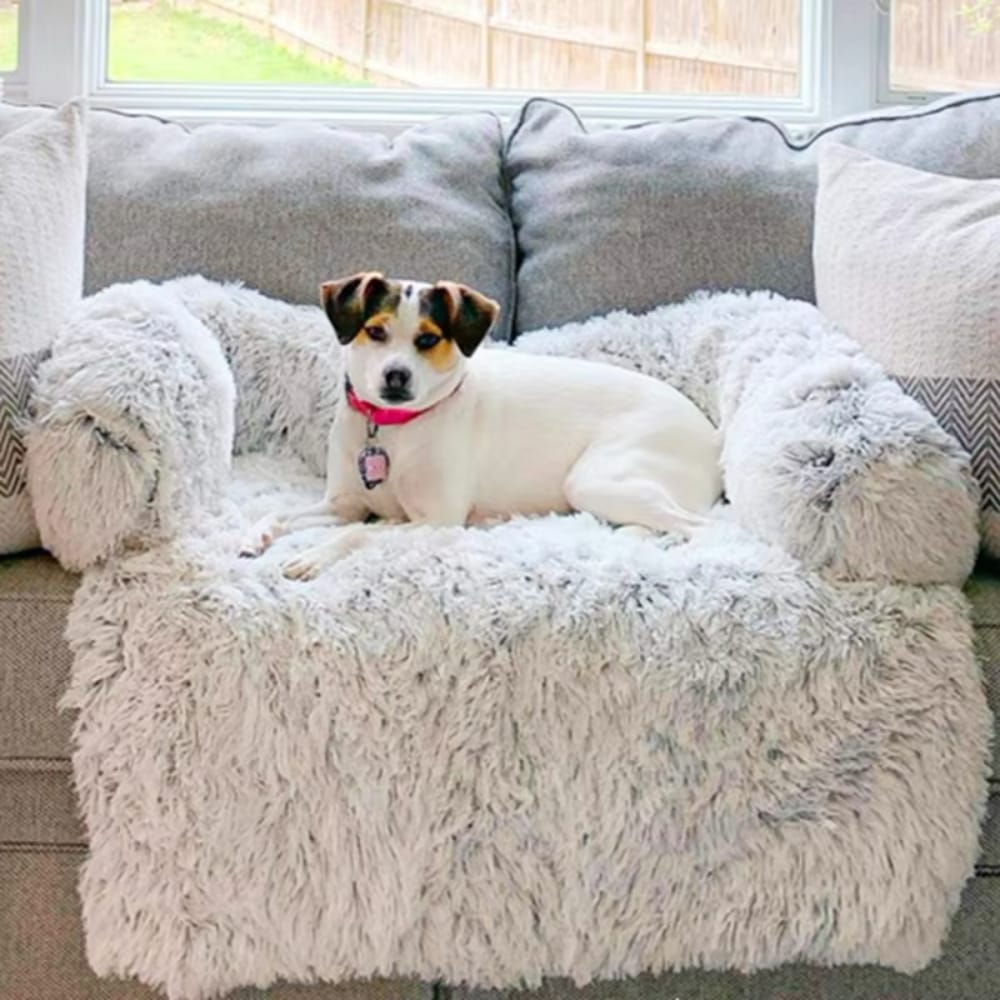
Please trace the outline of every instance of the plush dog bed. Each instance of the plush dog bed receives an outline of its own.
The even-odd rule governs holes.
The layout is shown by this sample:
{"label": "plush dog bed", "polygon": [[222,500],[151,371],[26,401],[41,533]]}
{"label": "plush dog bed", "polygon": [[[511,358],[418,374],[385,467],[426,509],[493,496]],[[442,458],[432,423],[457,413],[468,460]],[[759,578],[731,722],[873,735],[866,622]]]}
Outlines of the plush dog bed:
{"label": "plush dog bed", "polygon": [[69,621],[75,664],[65,704],[76,711],[74,771],[91,844],[80,882],[89,958],[98,973],[136,976],[189,1000],[245,984],[397,974],[505,986],[563,974],[580,981],[690,965],[753,969],[786,961],[877,962],[912,971],[935,957],[974,861],[985,798],[989,723],[960,585],[975,556],[977,504],[966,457],[926,413],[809,306],[761,294],[702,297],[640,317],[618,314],[523,338],[514,349],[591,357],[642,369],[685,390],[723,428],[727,503],[694,542],[626,537],[587,516],[518,519],[486,528],[392,530],[309,584],[283,579],[279,564],[317,533],[288,536],[257,561],[236,558],[242,531],[266,510],[320,494],[326,432],[342,393],[338,346],[320,312],[195,279],[115,287],[84,303],[42,369],[28,446],[30,479],[45,543],[69,566],[87,569]]}

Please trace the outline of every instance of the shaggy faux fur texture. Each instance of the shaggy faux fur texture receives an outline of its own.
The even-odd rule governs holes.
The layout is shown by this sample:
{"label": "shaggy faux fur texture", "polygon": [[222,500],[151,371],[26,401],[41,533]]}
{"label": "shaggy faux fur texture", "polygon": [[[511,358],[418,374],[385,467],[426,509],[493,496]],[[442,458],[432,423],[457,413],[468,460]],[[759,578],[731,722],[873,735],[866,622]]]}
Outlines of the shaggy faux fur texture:
{"label": "shaggy faux fur texture", "polygon": [[[243,984],[397,974],[501,986],[565,974],[579,981],[689,965],[753,969],[786,961],[877,962],[914,970],[936,955],[974,859],[985,800],[990,725],[964,603],[954,586],[887,583],[884,578],[960,581],[974,556],[976,504],[964,457],[926,415],[808,307],[765,296],[701,298],[642,317],[616,316],[525,338],[520,349],[600,357],[669,378],[723,424],[729,504],[692,543],[628,538],[586,516],[520,519],[488,528],[393,530],[309,584],[283,579],[281,561],[318,539],[315,531],[283,538],[258,561],[235,558],[245,527],[264,512],[320,494],[321,439],[340,392],[337,346],[308,310],[293,314],[250,293],[186,279],[166,291],[185,296],[187,318],[149,325],[151,338],[185,354],[184,329],[199,330],[198,363],[148,364],[138,348],[129,359],[165,413],[149,466],[179,490],[184,529],[166,541],[161,489],[147,498],[162,540],[144,552],[125,552],[87,571],[69,619],[75,669],[63,704],[76,711],[74,771],[91,846],[80,880],[89,960],[100,974],[135,975],[179,1000],[198,1000]],[[236,447],[270,452],[238,458],[227,491],[220,454],[234,432],[194,411],[219,358],[203,340],[210,329],[231,364],[237,389]],[[100,345],[90,363],[59,368],[65,348],[56,344],[33,443],[54,432],[56,390],[108,364]],[[65,489],[59,538],[73,552],[68,515],[86,500]],[[64,426],[103,442],[67,405]],[[109,443],[108,477],[125,458]],[[173,445],[194,434],[191,459]]]}
{"label": "shaggy faux fur texture", "polygon": [[258,562],[233,557],[247,520],[279,502],[317,496],[321,482],[276,459],[239,459],[233,505],[202,534],[87,572],[72,613],[73,679],[64,704],[78,711],[74,768],[91,847],[80,881],[89,960],[99,974],[133,975],[190,1000],[246,984],[398,974],[505,987],[555,974],[586,980],[691,965],[753,969],[786,961],[879,962],[912,971],[935,956],[973,864],[985,797],[989,722],[962,598],[954,588],[827,583],[786,554],[722,520],[691,545],[628,540],[586,516],[517,521],[490,529],[397,531],[308,585],[282,578],[279,563],[317,533],[285,538]]}
{"label": "shaggy faux fur texture", "polygon": [[[977,543],[977,494],[967,456],[920,405],[908,397],[812,306],[759,293],[704,296],[638,316],[621,313],[522,337],[516,349],[590,357],[643,370],[682,389],[723,427],[725,488],[737,518],[758,536],[781,546],[809,566],[841,579],[961,583],[971,571]],[[36,422],[26,441],[32,494],[42,499],[36,514],[45,545],[66,565],[78,570],[118,550],[160,542],[221,495],[224,467],[217,457],[231,446],[231,424],[219,410],[229,396],[213,391],[225,378],[203,329],[213,332],[231,367],[237,392],[235,452],[265,450],[296,454],[321,473],[327,432],[341,397],[339,349],[319,308],[285,305],[251,291],[191,277],[156,286],[116,286],[85,302],[41,370]],[[165,298],[172,295],[181,307],[167,308]]]}
{"label": "shaggy faux fur texture", "polygon": [[517,342],[520,349],[587,357],[627,365],[674,384],[697,402],[724,431],[723,467],[725,490],[736,518],[760,537],[780,545],[808,566],[840,579],[962,583],[972,570],[978,539],[978,489],[972,477],[968,456],[935,420],[812,306],[765,293],[694,296],[684,303],[637,316],[622,312],[529,335]]}
{"label": "shaggy faux fur texture", "polygon": [[216,508],[227,483],[233,446],[235,390],[231,371],[217,340],[180,301],[173,290],[143,282],[111,288],[84,301],[57,339],[51,358],[41,367],[33,401],[35,419],[27,434],[28,481],[42,542],[69,569],[80,570],[115,553],[153,545],[180,533],[205,510]]}
{"label": "shaggy faux fur texture", "polygon": [[299,455],[319,475],[325,468],[325,441],[341,391],[338,347],[322,310],[280,303],[249,290],[190,276],[158,286],[145,282],[114,286],[84,301],[58,339],[52,355],[40,371],[34,402],[36,418],[27,435],[29,480],[43,543],[67,567],[78,571],[117,552],[149,546],[175,536],[219,504],[228,480],[230,454],[267,449]]}

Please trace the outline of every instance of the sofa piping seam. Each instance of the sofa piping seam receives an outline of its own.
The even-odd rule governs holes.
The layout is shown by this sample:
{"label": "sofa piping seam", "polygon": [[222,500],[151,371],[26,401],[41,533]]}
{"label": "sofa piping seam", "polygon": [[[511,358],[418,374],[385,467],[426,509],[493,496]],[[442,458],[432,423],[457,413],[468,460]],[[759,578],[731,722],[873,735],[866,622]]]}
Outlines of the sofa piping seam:
{"label": "sofa piping seam", "polygon": [[[1000,100],[1000,92],[993,92],[958,97],[938,106],[907,113],[877,114],[862,118],[832,122],[820,127],[801,143],[793,141],[780,123],[760,115],[737,115],[727,116],[693,115],[652,119],[623,126],[620,131],[624,132],[663,124],[677,124],[694,121],[744,121],[766,125],[775,130],[788,149],[794,152],[802,152],[808,149],[822,137],[848,127],[928,118],[966,105]],[[520,109],[516,125],[507,141],[508,152],[526,120],[527,112],[532,105],[540,103],[561,108],[570,113],[583,134],[594,135],[586,126],[576,110],[566,103],[547,97],[532,97]]]}

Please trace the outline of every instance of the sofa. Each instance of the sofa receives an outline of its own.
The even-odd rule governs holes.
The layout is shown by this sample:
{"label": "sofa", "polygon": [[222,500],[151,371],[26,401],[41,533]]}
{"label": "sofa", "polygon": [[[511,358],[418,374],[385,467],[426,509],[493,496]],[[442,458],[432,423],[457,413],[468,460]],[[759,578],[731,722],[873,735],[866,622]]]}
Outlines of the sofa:
{"label": "sofa", "polygon": [[[791,298],[814,299],[811,248],[816,149],[833,140],[915,167],[974,178],[1000,176],[1000,94],[945,100],[927,109],[895,111],[833,123],[808,135],[789,135],[780,125],[759,119],[697,119],[590,133],[564,104],[535,99],[508,123],[486,114],[456,117],[416,128],[391,139],[300,124],[268,129],[212,125],[194,130],[148,117],[96,111],[91,114],[86,291],[137,278],[162,279],[193,273],[245,284],[291,302],[313,303],[320,280],[370,267],[416,278],[454,277],[499,300],[504,318],[494,334],[502,339],[620,308],[638,312],[681,299],[697,289],[771,289]],[[75,877],[86,848],[69,772],[71,718],[56,709],[71,666],[63,629],[78,579],[40,551],[0,559],[0,999],[138,997],[155,995],[143,985],[95,978],[84,957]],[[997,993],[1000,816],[991,797],[975,878],[969,883],[942,958],[912,977],[877,967],[784,967],[748,976],[698,970],[576,987],[554,980],[525,996],[616,998],[761,998],[776,997],[927,998],[980,997]],[[1000,569],[984,558],[966,587],[991,708],[996,705],[1000,646]],[[452,983],[405,982],[277,987],[234,994],[280,998],[487,997],[501,995]],[[1,107],[0,135],[43,110]]]}

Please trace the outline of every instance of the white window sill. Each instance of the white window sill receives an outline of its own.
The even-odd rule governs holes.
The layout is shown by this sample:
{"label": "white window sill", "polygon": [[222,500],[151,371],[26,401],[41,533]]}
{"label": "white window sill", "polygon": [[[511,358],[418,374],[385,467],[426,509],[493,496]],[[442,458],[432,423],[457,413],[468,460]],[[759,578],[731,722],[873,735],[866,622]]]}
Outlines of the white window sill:
{"label": "white window sill", "polygon": [[[413,125],[458,113],[493,112],[503,121],[510,121],[528,99],[545,96],[569,105],[589,128],[620,127],[652,121],[711,116],[750,116],[767,118],[798,132],[821,124],[830,119],[796,101],[757,101],[753,99],[660,97],[655,95],[618,96],[602,94],[474,91],[405,92],[352,90],[339,93],[319,88],[270,88],[263,94],[259,88],[111,84],[97,89],[90,97],[91,105],[136,114],[147,114],[192,126],[219,123],[270,125],[293,121],[307,121],[360,130],[395,134]],[[20,80],[7,80],[3,99],[18,104],[31,103],[27,85]],[[902,104],[921,104],[938,95],[899,94],[872,106],[871,111]]]}

